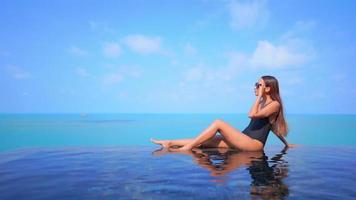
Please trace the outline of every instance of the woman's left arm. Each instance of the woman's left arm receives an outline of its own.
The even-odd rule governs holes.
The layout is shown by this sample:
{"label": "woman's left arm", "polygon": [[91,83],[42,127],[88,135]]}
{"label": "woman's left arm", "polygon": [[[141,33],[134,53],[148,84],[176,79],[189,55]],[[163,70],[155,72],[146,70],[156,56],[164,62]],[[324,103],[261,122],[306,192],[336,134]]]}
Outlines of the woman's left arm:
{"label": "woman's left arm", "polygon": [[257,97],[250,111],[248,116],[251,118],[253,116],[258,112],[258,107],[260,102],[261,96],[257,96]]}

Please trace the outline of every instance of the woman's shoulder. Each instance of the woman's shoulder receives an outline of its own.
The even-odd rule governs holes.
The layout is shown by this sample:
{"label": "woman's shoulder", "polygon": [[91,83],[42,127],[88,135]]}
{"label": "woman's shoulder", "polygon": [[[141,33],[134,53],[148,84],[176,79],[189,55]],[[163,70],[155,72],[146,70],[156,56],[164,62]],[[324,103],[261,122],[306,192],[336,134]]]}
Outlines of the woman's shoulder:
{"label": "woman's shoulder", "polygon": [[270,116],[279,112],[280,108],[280,103],[276,100],[271,100],[270,102],[266,103],[263,107],[263,108],[270,104],[273,105],[274,108],[271,108],[274,110],[271,114]]}
{"label": "woman's shoulder", "polygon": [[277,105],[280,106],[280,102],[276,100],[274,100],[271,102]]}
{"label": "woman's shoulder", "polygon": [[279,106],[280,106],[280,102],[276,100],[272,100],[267,104],[273,104]]}
{"label": "woman's shoulder", "polygon": [[279,108],[280,104],[277,100],[271,100],[270,102],[266,103],[265,103],[264,107],[270,104],[274,104],[278,106]]}

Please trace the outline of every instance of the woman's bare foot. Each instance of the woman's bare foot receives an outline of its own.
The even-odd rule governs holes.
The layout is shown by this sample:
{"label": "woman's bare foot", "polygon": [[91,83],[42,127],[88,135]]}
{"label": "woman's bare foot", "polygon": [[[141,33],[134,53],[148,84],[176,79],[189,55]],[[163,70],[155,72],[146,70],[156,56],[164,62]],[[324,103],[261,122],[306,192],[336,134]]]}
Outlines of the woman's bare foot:
{"label": "woman's bare foot", "polygon": [[170,141],[168,140],[156,140],[152,138],[151,137],[150,141],[156,144],[162,145],[164,148],[169,148],[170,146]]}

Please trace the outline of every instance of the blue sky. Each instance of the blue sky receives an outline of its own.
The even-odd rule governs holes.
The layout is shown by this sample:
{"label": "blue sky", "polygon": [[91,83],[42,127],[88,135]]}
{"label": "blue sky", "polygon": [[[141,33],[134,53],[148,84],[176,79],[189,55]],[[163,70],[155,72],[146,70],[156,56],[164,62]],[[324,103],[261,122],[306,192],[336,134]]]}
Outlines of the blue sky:
{"label": "blue sky", "polygon": [[353,80],[356,69],[355,62],[356,48],[356,5],[355,1],[304,1],[300,0],[274,1],[214,1],[210,0],[192,1],[138,1],[134,0],[126,1],[9,1],[1,1],[0,12],[0,87],[1,91],[0,112],[6,113],[71,112],[168,113],[247,113],[254,102],[253,84],[263,75],[272,75],[278,78],[286,113],[340,113],[355,114],[356,87]]}

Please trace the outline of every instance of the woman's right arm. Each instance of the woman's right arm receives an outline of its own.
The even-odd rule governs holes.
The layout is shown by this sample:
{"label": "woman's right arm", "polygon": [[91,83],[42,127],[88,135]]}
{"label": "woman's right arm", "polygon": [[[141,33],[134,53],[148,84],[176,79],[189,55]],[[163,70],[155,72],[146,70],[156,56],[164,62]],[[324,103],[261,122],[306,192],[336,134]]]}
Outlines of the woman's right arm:
{"label": "woman's right arm", "polygon": [[285,144],[285,146],[289,147],[289,145],[284,136],[278,135],[276,134],[279,139]]}
{"label": "woman's right arm", "polygon": [[290,148],[295,147],[299,145],[293,144],[289,144],[285,138],[286,137],[282,136],[276,134],[279,139],[286,145],[284,146]]}

